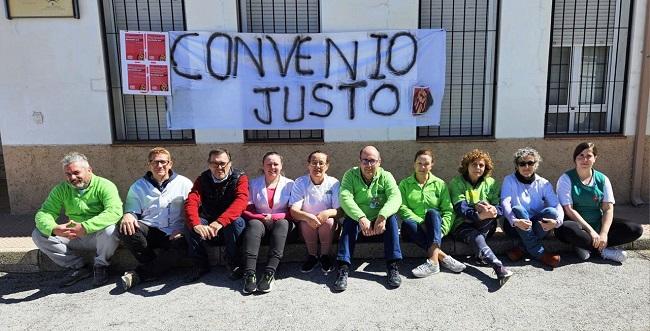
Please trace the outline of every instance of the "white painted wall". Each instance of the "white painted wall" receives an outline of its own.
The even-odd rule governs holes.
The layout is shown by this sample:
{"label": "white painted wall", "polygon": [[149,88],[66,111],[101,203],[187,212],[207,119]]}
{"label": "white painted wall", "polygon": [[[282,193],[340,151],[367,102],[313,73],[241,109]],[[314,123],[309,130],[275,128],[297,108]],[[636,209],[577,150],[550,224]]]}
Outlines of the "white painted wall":
{"label": "white painted wall", "polygon": [[[185,2],[186,20],[187,29],[191,31],[225,31],[234,32],[238,31],[238,17],[236,1],[228,0],[194,0]],[[196,143],[241,143],[244,141],[243,130],[235,129],[228,130],[218,129],[203,129],[199,130],[195,130],[195,139]]]}
{"label": "white painted wall", "polygon": [[549,50],[551,19],[551,1],[545,0],[502,0],[501,5],[500,24],[498,51],[498,66],[496,100],[495,138],[511,138],[544,137],[545,104]]}
{"label": "white painted wall", "polygon": [[[646,7],[649,3],[647,0],[640,0],[635,2],[634,14],[632,20],[632,34],[630,43],[628,73],[628,79],[624,125],[624,135],[635,135],[639,105],[640,83],[642,66],[644,43],[644,30]],[[646,133],[650,135],[650,113],[646,125]]]}
{"label": "white painted wall", "polygon": [[[379,29],[402,29],[418,27],[419,1],[415,0],[385,0],[381,1],[371,0],[326,0],[321,2],[321,32],[330,32],[357,31]],[[377,141],[400,140],[415,140],[416,133],[414,128],[388,128],[384,129],[357,129],[353,130],[337,129],[327,129],[324,133],[325,142],[342,141]]]}
{"label": "white painted wall", "polygon": [[[98,5],[98,1],[79,1],[81,19],[67,18],[27,18],[8,20],[3,15],[0,19],[0,44],[2,48],[0,66],[0,131],[3,145],[60,144],[112,144],[110,112],[108,100]],[[39,124],[34,118],[34,112],[41,113],[43,121]],[[4,2],[0,6],[4,15]]]}

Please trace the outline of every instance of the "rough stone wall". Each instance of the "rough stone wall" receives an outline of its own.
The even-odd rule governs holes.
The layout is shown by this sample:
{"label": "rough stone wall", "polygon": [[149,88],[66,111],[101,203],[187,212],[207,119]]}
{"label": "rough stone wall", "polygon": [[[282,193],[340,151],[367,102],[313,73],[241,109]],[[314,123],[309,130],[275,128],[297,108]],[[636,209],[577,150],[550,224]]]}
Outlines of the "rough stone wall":
{"label": "rough stone wall", "polygon": [[[433,149],[437,157],[433,173],[444,180],[449,180],[456,175],[459,162],[464,153],[474,148],[485,149],[491,154],[495,164],[494,177],[500,180],[514,170],[512,155],[517,148],[531,146],[539,150],[543,160],[538,173],[554,183],[561,174],[573,165],[571,158],[574,146],[588,138],[565,138],[561,139],[524,139],[468,140],[424,142],[408,141],[287,144],[195,144],[165,146],[170,150],[175,160],[174,169],[193,180],[207,167],[206,161],[209,150],[218,147],[228,148],[232,153],[234,166],[243,169],[253,177],[260,175],[261,157],[265,152],[273,150],[284,156],[284,173],[292,179],[306,173],[306,157],[312,151],[318,149],[328,153],[331,158],[330,175],[340,178],[346,169],[358,164],[359,149],[368,144],[374,144],[381,152],[383,167],[392,172],[398,181],[413,172],[413,156],[418,149],[428,147]],[[15,214],[32,213],[38,208],[52,187],[63,178],[59,161],[65,153],[75,150],[87,155],[96,174],[111,179],[118,187],[123,198],[132,182],[146,172],[146,158],[148,150],[155,145],[89,145],[67,146],[3,146],[11,211]],[[617,203],[624,204],[629,203],[630,198],[633,137],[609,137],[588,139],[597,144],[600,156],[595,167],[609,176],[613,184]],[[649,202],[650,169],[645,168],[643,198]],[[650,137],[647,138],[645,153],[646,166],[650,158]]]}

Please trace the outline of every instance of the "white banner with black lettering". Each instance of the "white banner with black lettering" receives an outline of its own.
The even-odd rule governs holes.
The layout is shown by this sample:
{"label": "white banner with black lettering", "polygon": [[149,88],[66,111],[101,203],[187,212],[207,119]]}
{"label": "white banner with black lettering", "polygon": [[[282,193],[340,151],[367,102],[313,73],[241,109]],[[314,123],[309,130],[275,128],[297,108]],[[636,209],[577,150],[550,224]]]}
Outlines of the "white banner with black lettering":
{"label": "white banner with black lettering", "polygon": [[405,127],[438,125],[445,81],[445,31],[428,29],[306,34],[271,34],[170,31],[172,71],[171,75],[172,97],[168,99],[168,125],[170,129],[228,128],[235,129],[301,129]]}

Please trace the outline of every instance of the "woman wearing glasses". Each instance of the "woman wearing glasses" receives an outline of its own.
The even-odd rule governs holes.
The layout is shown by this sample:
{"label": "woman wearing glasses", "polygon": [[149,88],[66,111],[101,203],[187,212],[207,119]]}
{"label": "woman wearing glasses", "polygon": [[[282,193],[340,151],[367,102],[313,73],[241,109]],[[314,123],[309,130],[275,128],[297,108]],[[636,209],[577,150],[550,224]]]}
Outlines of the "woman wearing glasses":
{"label": "woman wearing glasses", "polygon": [[[320,263],[323,272],[330,272],[333,267],[333,262],[330,256],[334,221],[340,206],[338,201],[339,183],[337,179],[326,174],[329,167],[329,156],[321,151],[315,151],[309,154],[307,161],[308,174],[296,179],[292,190],[290,202],[292,217],[299,222],[301,233],[306,245],[308,255],[306,262],[302,265],[301,270],[304,274],[310,272]],[[320,255],[318,249],[318,242],[320,241]]]}
{"label": "woman wearing glasses", "polygon": [[[247,210],[242,215],[248,222],[244,235],[244,287],[243,292],[247,294],[257,291],[266,293],[272,290],[275,272],[282,258],[287,236],[294,226],[293,222],[288,219],[290,195],[294,181],[281,175],[282,167],[282,158],[277,152],[267,152],[263,158],[263,175],[251,180],[249,190],[249,204]],[[258,283],[256,279],[256,267],[261,241],[265,235],[270,235],[268,261],[263,275]]]}
{"label": "woman wearing glasses", "polygon": [[556,230],[557,238],[566,243],[573,244],[578,257],[582,260],[587,260],[593,252],[605,259],[621,263],[626,259],[627,255],[625,251],[612,248],[611,247],[634,241],[642,235],[642,229],[641,225],[620,221],[613,222],[614,204],[614,198],[611,184],[607,176],[593,168],[598,155],[597,147],[592,143],[583,142],[576,147],[572,157],[576,167],[561,175],[557,183],[557,192],[567,218],[562,227]]}
{"label": "woman wearing glasses", "polygon": [[[542,244],[542,240],[550,230],[561,227],[564,214],[562,208],[550,182],[536,173],[538,167],[542,160],[538,152],[534,148],[526,147],[516,151],[514,155],[515,172],[505,177],[503,183],[501,193],[501,203],[504,214],[508,221],[504,225],[504,231],[511,236],[520,238],[526,252],[546,265],[552,268],[557,267],[560,262],[560,256],[546,252]],[[518,246],[508,252],[508,257],[513,261],[518,261],[523,257],[524,251]]]}
{"label": "woman wearing glasses", "polygon": [[426,250],[428,259],[422,264],[411,271],[415,277],[423,278],[440,272],[440,264],[453,272],[462,272],[466,266],[441,250],[441,237],[449,233],[453,220],[453,207],[451,203],[448,189],[444,181],[430,173],[434,163],[434,156],[431,149],[423,149],[416,152],[413,166],[414,170],[412,175],[403,179],[399,185],[402,201],[398,212],[403,222],[401,229],[405,238]]}

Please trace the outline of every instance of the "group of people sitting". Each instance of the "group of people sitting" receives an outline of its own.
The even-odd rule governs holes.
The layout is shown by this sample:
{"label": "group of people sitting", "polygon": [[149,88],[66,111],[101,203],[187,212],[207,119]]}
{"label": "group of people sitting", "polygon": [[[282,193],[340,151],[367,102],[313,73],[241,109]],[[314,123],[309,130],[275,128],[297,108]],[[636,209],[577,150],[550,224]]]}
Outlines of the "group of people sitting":
{"label": "group of people sitting", "polygon": [[[306,274],[319,266],[323,272],[338,271],[331,289],[338,292],[346,290],[358,235],[383,239],[388,286],[394,288],[401,286],[398,264],[402,257],[400,242],[400,219],[402,237],[425,250],[427,259],[411,271],[413,276],[421,278],[438,273],[441,266],[458,274],[467,266],[441,250],[441,239],[446,236],[468,244],[479,262],[492,267],[501,286],[513,275],[487,244],[486,240],[496,229],[498,219],[503,218],[503,231],[521,244],[506,253],[513,262],[528,254],[550,268],[559,266],[560,255],[546,251],[541,240],[553,229],[558,239],[574,246],[579,259],[586,260],[592,255],[618,262],[626,260],[626,252],[611,247],[634,241],[642,235],[642,226],[613,219],[614,196],[609,178],[593,168],[599,154],[593,143],[580,143],[573,154],[574,168],[562,174],[557,183],[557,195],[551,183],[536,172],[542,160],[536,149],[526,147],[514,153],[514,172],[505,177],[501,186],[491,175],[495,165],[487,152],[475,149],[463,156],[456,176],[447,184],[432,173],[436,158],[430,149],[419,150],[415,155],[412,174],[397,183],[392,174],[381,167],[380,153],[374,146],[366,146],[359,152],[359,164],[345,172],[340,182],[327,173],[331,161],[326,153],[316,150],[307,156],[307,174],[293,181],[283,175],[283,157],[275,152],[266,153],[262,159],[263,175],[250,180],[244,172],[234,167],[230,153],[222,148],[208,152],[208,168],[194,182],[172,170],[173,161],[169,151],[158,146],[148,153],[148,172],[131,186],[123,207],[116,185],[94,174],[85,155],[75,152],[67,154],[62,161],[66,180],[55,186],[35,216],[36,226],[32,236],[37,247],[57,264],[70,270],[60,286],[68,286],[93,275],[93,286],[107,284],[109,261],[120,241],[129,249],[138,262],[138,267],[122,275],[119,282],[125,291],[139,283],[163,276],[186,249],[193,265],[186,280],[193,283],[210,270],[205,244],[224,245],[229,277],[234,280],[243,278],[243,293],[271,292],[287,238],[297,226],[306,245],[307,257],[300,270]],[[256,274],[259,251],[264,236],[268,238],[268,259],[260,277]],[[96,254],[92,271],[84,262],[78,250],[93,250]],[[333,237],[341,219],[341,232],[335,257],[331,256]],[[67,221],[57,224],[62,207]]]}

